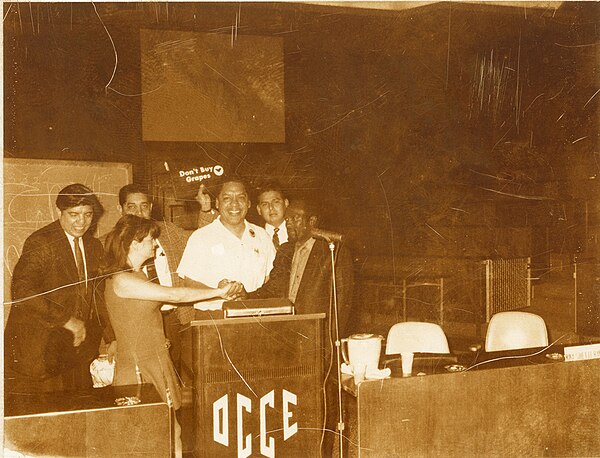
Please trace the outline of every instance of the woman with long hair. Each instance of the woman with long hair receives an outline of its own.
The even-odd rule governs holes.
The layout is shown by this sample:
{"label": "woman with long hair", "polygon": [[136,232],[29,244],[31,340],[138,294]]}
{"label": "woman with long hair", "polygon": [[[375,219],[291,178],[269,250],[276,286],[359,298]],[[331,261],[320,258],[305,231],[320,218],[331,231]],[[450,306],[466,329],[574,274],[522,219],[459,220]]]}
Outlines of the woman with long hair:
{"label": "woman with long hair", "polygon": [[[222,287],[217,288],[201,287],[197,288],[181,287],[166,287],[150,281],[142,270],[145,262],[155,256],[156,242],[160,229],[154,221],[131,215],[124,215],[107,236],[103,274],[105,278],[105,300],[117,342],[116,364],[113,385],[125,385],[148,382],[154,385],[164,401],[177,410],[181,404],[181,394],[176,372],[170,358],[167,341],[164,334],[162,316],[160,310],[161,305],[165,303],[191,303],[217,297],[228,299],[233,297],[241,291],[241,284],[234,282],[221,282]],[[175,419],[176,454],[181,455],[180,429],[179,425]]]}

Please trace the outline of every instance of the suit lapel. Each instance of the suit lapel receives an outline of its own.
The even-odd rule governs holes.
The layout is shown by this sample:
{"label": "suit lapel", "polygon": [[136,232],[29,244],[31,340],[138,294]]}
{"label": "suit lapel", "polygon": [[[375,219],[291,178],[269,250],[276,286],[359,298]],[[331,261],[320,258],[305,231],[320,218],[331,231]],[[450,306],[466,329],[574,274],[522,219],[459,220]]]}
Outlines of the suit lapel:
{"label": "suit lapel", "polygon": [[284,292],[286,297],[288,297],[291,279],[291,271],[295,246],[293,242],[286,242],[285,244],[281,245],[278,251],[276,256],[285,256],[286,262],[284,275],[286,280],[285,284],[285,288]]}
{"label": "suit lapel", "polygon": [[320,240],[316,240],[310,253],[298,290],[298,295],[295,302],[301,303],[310,291],[314,291],[319,288],[323,276],[327,271],[327,266],[323,258],[325,254]]}

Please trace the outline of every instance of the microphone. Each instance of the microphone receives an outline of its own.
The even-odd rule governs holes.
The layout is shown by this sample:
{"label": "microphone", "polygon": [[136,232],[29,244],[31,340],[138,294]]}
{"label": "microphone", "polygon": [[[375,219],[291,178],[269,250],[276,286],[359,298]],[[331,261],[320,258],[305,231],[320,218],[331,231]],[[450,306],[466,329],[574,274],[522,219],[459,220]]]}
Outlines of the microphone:
{"label": "microphone", "polygon": [[323,239],[329,242],[336,242],[341,243],[344,237],[343,234],[316,228],[313,228],[311,231],[312,236],[314,237]]}

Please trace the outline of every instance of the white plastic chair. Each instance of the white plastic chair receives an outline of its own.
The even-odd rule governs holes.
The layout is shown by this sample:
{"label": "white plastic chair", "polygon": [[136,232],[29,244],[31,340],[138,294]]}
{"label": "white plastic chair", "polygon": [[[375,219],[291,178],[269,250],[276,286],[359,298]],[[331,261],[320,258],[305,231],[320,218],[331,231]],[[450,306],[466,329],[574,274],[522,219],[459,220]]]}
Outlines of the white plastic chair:
{"label": "white plastic chair", "polygon": [[402,322],[393,325],[389,330],[386,343],[386,355],[392,354],[413,353],[450,353],[448,342],[445,333],[439,325],[433,323],[421,322]]}
{"label": "white plastic chair", "polygon": [[548,335],[545,322],[542,317],[528,312],[508,311],[510,312],[499,312],[491,317],[486,334],[485,351],[499,351],[525,348],[542,347],[548,345]]}

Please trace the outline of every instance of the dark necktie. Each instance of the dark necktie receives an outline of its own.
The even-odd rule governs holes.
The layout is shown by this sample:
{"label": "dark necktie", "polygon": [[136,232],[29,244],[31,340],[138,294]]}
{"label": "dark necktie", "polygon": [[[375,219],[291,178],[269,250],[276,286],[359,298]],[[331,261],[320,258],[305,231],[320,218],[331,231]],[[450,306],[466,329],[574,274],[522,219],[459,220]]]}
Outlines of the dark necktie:
{"label": "dark necktie", "polygon": [[148,279],[152,281],[152,282],[160,284],[160,281],[159,281],[154,258],[150,259],[145,265],[147,272]]}
{"label": "dark necktie", "polygon": [[278,249],[280,245],[280,243],[278,235],[279,228],[277,227],[275,228],[274,229],[274,233],[272,239],[274,245],[276,249]]}
{"label": "dark necktie", "polygon": [[82,251],[80,245],[80,237],[76,237],[74,240],[74,249],[77,268],[79,281],[80,301],[77,307],[75,315],[78,319],[86,320],[88,318],[89,312],[87,301],[85,298],[87,294],[87,285],[84,262]]}
{"label": "dark necktie", "polygon": [[74,247],[75,257],[78,273],[78,277],[80,282],[85,282],[85,270],[84,261],[80,245],[80,237],[75,237],[74,240]]}

